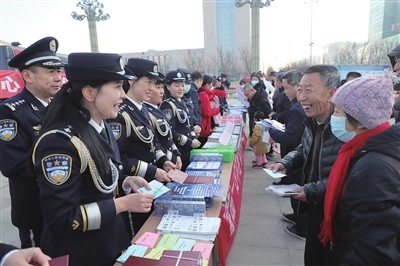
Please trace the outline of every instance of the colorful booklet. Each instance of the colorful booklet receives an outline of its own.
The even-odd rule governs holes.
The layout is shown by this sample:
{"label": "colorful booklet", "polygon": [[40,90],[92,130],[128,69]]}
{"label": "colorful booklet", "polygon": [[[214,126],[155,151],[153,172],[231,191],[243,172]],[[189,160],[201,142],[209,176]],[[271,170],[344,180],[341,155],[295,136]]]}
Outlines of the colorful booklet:
{"label": "colorful booklet", "polygon": [[152,180],[149,184],[151,186],[151,190],[147,189],[146,187],[142,187],[137,190],[140,192],[149,194],[153,194],[155,199],[171,190],[162,184],[164,183],[162,183],[156,180]]}
{"label": "colorful booklet", "polygon": [[180,169],[171,169],[168,173],[171,177],[173,179],[171,180],[180,184],[184,183],[188,175],[188,174],[184,172],[179,170]]}

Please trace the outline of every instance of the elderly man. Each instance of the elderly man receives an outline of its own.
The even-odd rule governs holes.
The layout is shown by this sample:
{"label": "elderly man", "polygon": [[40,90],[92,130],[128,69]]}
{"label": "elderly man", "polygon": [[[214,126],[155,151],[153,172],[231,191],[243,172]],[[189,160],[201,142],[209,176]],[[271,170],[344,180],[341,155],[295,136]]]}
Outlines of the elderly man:
{"label": "elderly man", "polygon": [[[291,173],[301,168],[304,186],[299,189],[299,194],[293,197],[296,199],[307,201],[307,226],[305,251],[304,260],[305,265],[328,265],[331,261],[331,253],[328,246],[324,247],[317,237],[320,232],[320,226],[324,217],[324,199],[326,187],[331,168],[343,143],[336,138],[331,132],[330,119],[334,109],[332,102],[332,98],[337,89],[340,85],[340,75],[335,67],[328,65],[316,65],[308,68],[305,72],[301,80],[298,88],[297,99],[303,108],[307,117],[304,121],[305,129],[299,146],[269,168],[275,172]],[[291,234],[299,234],[294,229]]]}

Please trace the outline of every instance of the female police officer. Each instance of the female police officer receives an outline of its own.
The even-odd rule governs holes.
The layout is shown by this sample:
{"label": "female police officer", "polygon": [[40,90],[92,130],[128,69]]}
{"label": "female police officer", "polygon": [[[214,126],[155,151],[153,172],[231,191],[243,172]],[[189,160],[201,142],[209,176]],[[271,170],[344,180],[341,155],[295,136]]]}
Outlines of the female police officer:
{"label": "female police officer", "polygon": [[[68,64],[65,69],[68,82],[64,84],[52,101],[43,119],[41,134],[32,151],[33,167],[40,186],[40,196],[44,217],[44,228],[42,238],[42,250],[51,257],[69,254],[69,265],[112,265],[120,253],[130,245],[130,238],[120,213],[128,211],[145,212],[150,211],[153,195],[141,193],[125,194],[144,185],[149,188],[149,184],[141,177],[120,175],[121,165],[119,151],[111,130],[103,119],[117,117],[119,105],[126,96],[122,88],[122,80],[134,79],[134,76],[125,75],[121,57],[116,54],[86,53],[71,53],[68,57]],[[120,196],[115,198],[115,193]]]}
{"label": "female police officer", "polygon": [[[165,170],[175,168],[174,164],[170,162],[164,153],[158,140],[155,136],[155,131],[150,121],[150,117],[147,109],[141,102],[149,100],[153,90],[156,78],[158,77],[157,65],[154,61],[138,58],[129,58],[125,67],[137,76],[137,80],[129,80],[124,82],[123,86],[127,95],[120,107],[119,114],[116,119],[108,120],[111,126],[119,147],[124,167],[124,173],[131,175],[137,175],[142,176],[148,181],[155,179],[161,182],[170,182],[170,177]],[[133,230],[137,233],[147,219],[149,215],[148,213],[132,213]]]}
{"label": "female police officer", "polygon": [[167,99],[161,103],[160,108],[164,113],[171,123],[172,126],[173,138],[182,156],[182,170],[185,171],[189,163],[190,151],[192,148],[196,148],[200,146],[200,142],[196,138],[193,126],[190,122],[189,110],[181,99],[184,94],[184,87],[186,79],[180,71],[175,70],[167,73],[165,78],[168,80],[167,87],[168,93],[169,95]]}
{"label": "female police officer", "polygon": [[149,102],[144,102],[150,114],[150,119],[155,130],[157,138],[162,146],[164,152],[169,160],[176,165],[176,168],[180,169],[182,165],[181,155],[173,140],[171,125],[169,121],[166,117],[164,113],[159,109],[159,104],[163,101],[164,95],[164,83],[165,81],[164,76],[157,78],[155,87],[150,98]]}

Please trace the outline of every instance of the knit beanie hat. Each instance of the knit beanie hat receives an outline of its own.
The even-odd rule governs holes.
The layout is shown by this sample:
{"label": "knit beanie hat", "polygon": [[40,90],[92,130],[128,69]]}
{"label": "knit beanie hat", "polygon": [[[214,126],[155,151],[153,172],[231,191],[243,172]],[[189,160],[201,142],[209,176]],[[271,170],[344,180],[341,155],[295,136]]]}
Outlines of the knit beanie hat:
{"label": "knit beanie hat", "polygon": [[382,76],[373,75],[357,78],[346,83],[341,87],[337,91],[334,95],[332,101],[338,107],[361,123],[365,127],[370,130],[374,129],[390,119],[392,113],[393,99],[393,83],[396,77],[386,74]]}

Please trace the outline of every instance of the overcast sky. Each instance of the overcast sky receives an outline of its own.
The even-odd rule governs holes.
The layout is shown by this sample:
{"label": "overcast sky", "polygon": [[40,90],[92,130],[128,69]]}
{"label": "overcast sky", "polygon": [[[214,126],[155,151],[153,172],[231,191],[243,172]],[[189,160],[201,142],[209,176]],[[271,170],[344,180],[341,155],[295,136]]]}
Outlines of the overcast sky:
{"label": "overcast sky", "polygon": [[[310,53],[311,23],[312,18],[312,29],[313,54],[320,54],[323,45],[331,42],[346,41],[367,41],[369,20],[369,0],[313,0],[311,13],[311,0],[274,0],[269,7],[260,10],[260,67],[265,69],[270,65],[278,65],[290,59],[296,59],[308,57]],[[99,21],[97,25],[99,48],[101,52],[114,52],[119,53],[147,51],[149,49],[162,50],[203,48],[202,1],[213,1],[206,0],[99,0],[104,6],[104,11],[110,15],[110,19],[106,21]],[[80,21],[74,20],[71,16],[71,12],[75,11],[79,14],[84,14],[83,10],[76,6],[77,0],[0,0],[0,40],[9,42],[18,41],[25,47],[45,36],[55,36],[60,42],[59,53],[80,52],[90,52],[89,32],[87,20]]]}

